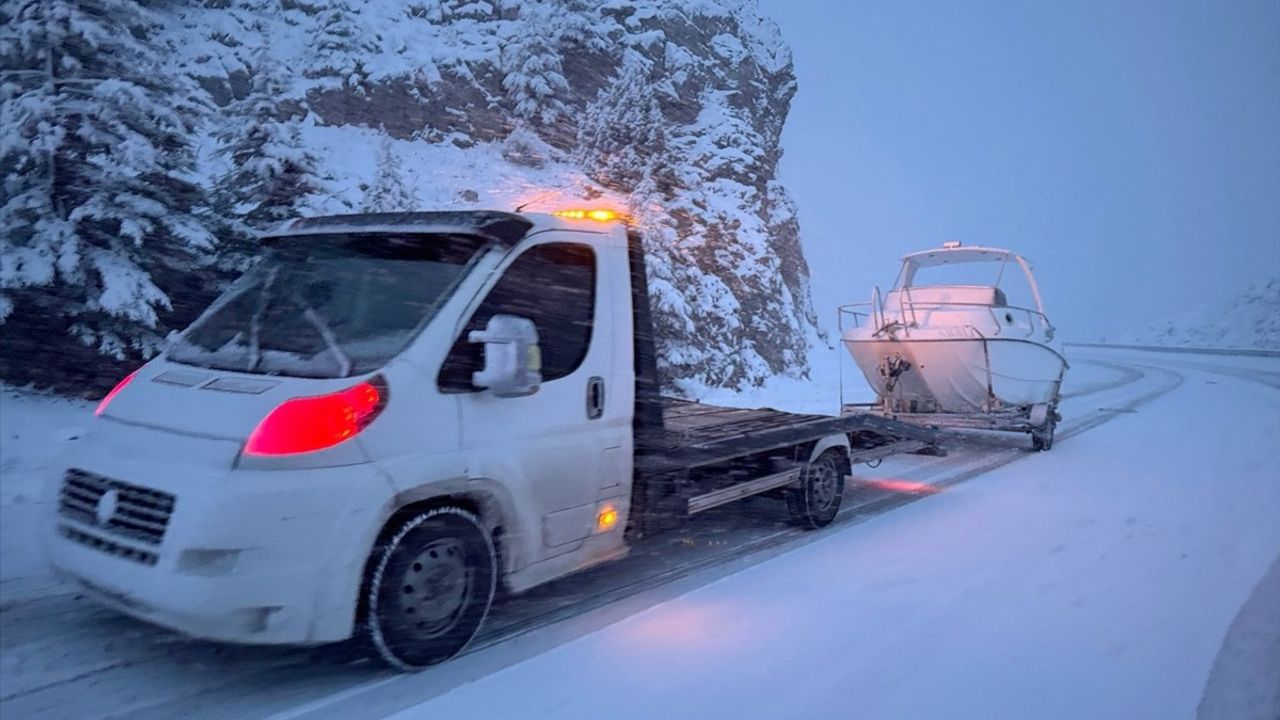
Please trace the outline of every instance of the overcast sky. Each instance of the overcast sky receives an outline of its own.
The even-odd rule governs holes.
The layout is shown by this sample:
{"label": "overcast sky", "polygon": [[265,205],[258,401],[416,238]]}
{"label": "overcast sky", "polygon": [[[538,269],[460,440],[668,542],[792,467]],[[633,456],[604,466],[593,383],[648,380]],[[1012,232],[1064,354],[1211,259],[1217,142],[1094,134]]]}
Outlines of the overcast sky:
{"label": "overcast sky", "polygon": [[776,19],[794,54],[799,87],[784,134],[782,177],[798,201],[803,242],[813,275],[815,305],[826,324],[833,325],[836,304],[868,299],[873,284],[891,285],[900,255],[951,240],[1013,248],[1034,261],[1050,316],[1068,338],[1090,339],[1236,294],[1248,283],[1280,275],[1280,2],[1274,0],[1047,2],[821,2],[814,0],[760,0],[763,12]]}

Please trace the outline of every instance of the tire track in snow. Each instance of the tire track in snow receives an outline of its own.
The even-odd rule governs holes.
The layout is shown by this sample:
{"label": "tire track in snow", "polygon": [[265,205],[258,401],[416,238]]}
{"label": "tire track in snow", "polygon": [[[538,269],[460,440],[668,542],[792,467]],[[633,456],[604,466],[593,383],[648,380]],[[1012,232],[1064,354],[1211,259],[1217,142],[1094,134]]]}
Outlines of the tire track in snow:
{"label": "tire track in snow", "polygon": [[1062,400],[1067,400],[1086,396],[1125,386],[1141,380],[1146,375],[1142,371],[1126,365],[1096,360],[1081,359],[1072,361],[1078,364],[1084,364],[1111,369],[1121,373],[1121,377],[1114,380],[1095,384],[1070,392],[1062,394]]}
{"label": "tire track in snow", "polygon": [[1280,390],[1280,371],[1274,371],[1255,368],[1233,367],[1178,361],[1170,364],[1179,367],[1202,371],[1212,374],[1244,380],[1260,384],[1275,390]]}
{"label": "tire track in snow", "polygon": [[[993,459],[993,454],[1000,453],[1000,457],[1011,457],[1016,460],[1027,449],[1013,447],[1008,439],[1014,434],[997,431],[970,431],[944,430],[942,436],[952,449],[959,447],[961,451],[981,452],[983,456],[968,461],[962,460],[958,463],[954,455],[939,458],[912,468],[912,476],[919,481],[930,481],[939,476],[956,472],[958,468],[985,464]],[[1063,395],[1063,401],[1073,401],[1132,385],[1145,379],[1148,374],[1142,367],[1090,359],[1073,359],[1074,364],[1104,367],[1120,372],[1120,378],[1091,384]],[[1069,427],[1077,418],[1070,418],[1064,426]]]}

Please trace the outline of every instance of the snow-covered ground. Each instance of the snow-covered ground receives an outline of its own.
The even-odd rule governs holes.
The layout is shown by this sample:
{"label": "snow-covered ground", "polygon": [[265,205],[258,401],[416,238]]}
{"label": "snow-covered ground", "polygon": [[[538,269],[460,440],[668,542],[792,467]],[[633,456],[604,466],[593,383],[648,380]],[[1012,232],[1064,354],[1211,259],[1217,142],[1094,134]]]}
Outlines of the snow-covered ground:
{"label": "snow-covered ground", "polygon": [[1237,297],[1185,311],[1178,315],[1160,320],[1113,341],[1123,343],[1202,348],[1235,348],[1280,350],[1280,277],[1267,282],[1251,285]]}
{"label": "snow-covered ground", "polygon": [[39,542],[40,524],[46,510],[40,503],[40,490],[45,481],[60,474],[57,458],[68,443],[74,442],[85,422],[90,419],[94,404],[17,391],[0,386],[0,608],[22,598],[45,594],[56,588],[56,584],[48,574]]}
{"label": "snow-covered ground", "polygon": [[[331,717],[841,717],[1194,718],[1248,717],[1251,710],[1277,713],[1274,679],[1280,676],[1280,581],[1280,360],[1091,350],[1073,352],[1058,446],[1050,453],[1028,453],[1024,438],[991,436],[952,443],[949,458],[893,457],[875,470],[859,468],[836,527],[806,534],[777,525],[775,501],[763,497],[709,516],[627,560],[569,579],[498,608],[473,651],[429,672],[405,676],[303,650],[234,648],[190,641],[95,609],[71,597],[6,603],[0,614],[0,715],[6,717]],[[26,449],[65,442],[87,410],[5,394],[4,499],[18,496],[49,463]],[[3,565],[27,550],[13,542],[5,515]]]}

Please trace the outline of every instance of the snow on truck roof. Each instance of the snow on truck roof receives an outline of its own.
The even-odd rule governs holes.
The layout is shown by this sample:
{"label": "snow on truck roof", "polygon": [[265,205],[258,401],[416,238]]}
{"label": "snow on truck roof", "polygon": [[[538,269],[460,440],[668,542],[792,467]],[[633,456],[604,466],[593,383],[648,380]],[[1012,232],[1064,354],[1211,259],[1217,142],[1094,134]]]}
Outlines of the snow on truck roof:
{"label": "snow on truck roof", "polygon": [[508,246],[513,245],[527,235],[534,227],[582,229],[583,221],[595,224],[623,220],[617,213],[604,210],[585,210],[563,211],[547,214],[483,210],[479,211],[439,211],[330,215],[290,220],[270,231],[263,233],[264,238],[325,234],[341,232],[383,232],[478,235]]}
{"label": "snow on truck roof", "polygon": [[930,267],[949,264],[984,262],[1002,262],[1019,258],[1017,254],[1005,249],[976,246],[965,247],[957,245],[912,253],[903,257],[903,261],[918,267]]}
{"label": "snow on truck roof", "polygon": [[291,220],[271,231],[264,233],[263,237],[276,237],[325,234],[339,232],[402,232],[480,235],[507,245],[513,244],[525,236],[534,223],[527,217],[515,213],[494,211],[441,211],[433,212],[372,213],[321,216]]}

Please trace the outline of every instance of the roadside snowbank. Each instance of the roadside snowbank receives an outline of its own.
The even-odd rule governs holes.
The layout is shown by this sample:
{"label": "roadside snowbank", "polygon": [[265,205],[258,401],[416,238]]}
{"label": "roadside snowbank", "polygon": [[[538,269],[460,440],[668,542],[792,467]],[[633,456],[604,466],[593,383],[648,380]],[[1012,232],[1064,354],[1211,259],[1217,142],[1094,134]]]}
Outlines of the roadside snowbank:
{"label": "roadside snowbank", "polygon": [[875,394],[845,350],[838,342],[831,347],[823,340],[815,336],[810,338],[811,348],[808,359],[809,377],[804,379],[787,376],[771,376],[759,387],[738,390],[709,387],[697,383],[675,382],[676,386],[684,396],[704,403],[729,407],[756,408],[766,407],[789,412],[828,415],[838,414],[842,398],[845,403],[868,402],[875,400]]}
{"label": "roadside snowbank", "polygon": [[1280,277],[1264,283],[1253,285],[1236,298],[1184,312],[1117,339],[1122,343],[1201,348],[1242,348],[1280,350]]}
{"label": "roadside snowbank", "polygon": [[49,574],[39,540],[43,520],[52,510],[41,503],[41,489],[47,480],[62,470],[57,458],[68,445],[76,440],[92,415],[93,403],[22,391],[0,385],[0,604],[48,591],[54,582]]}

